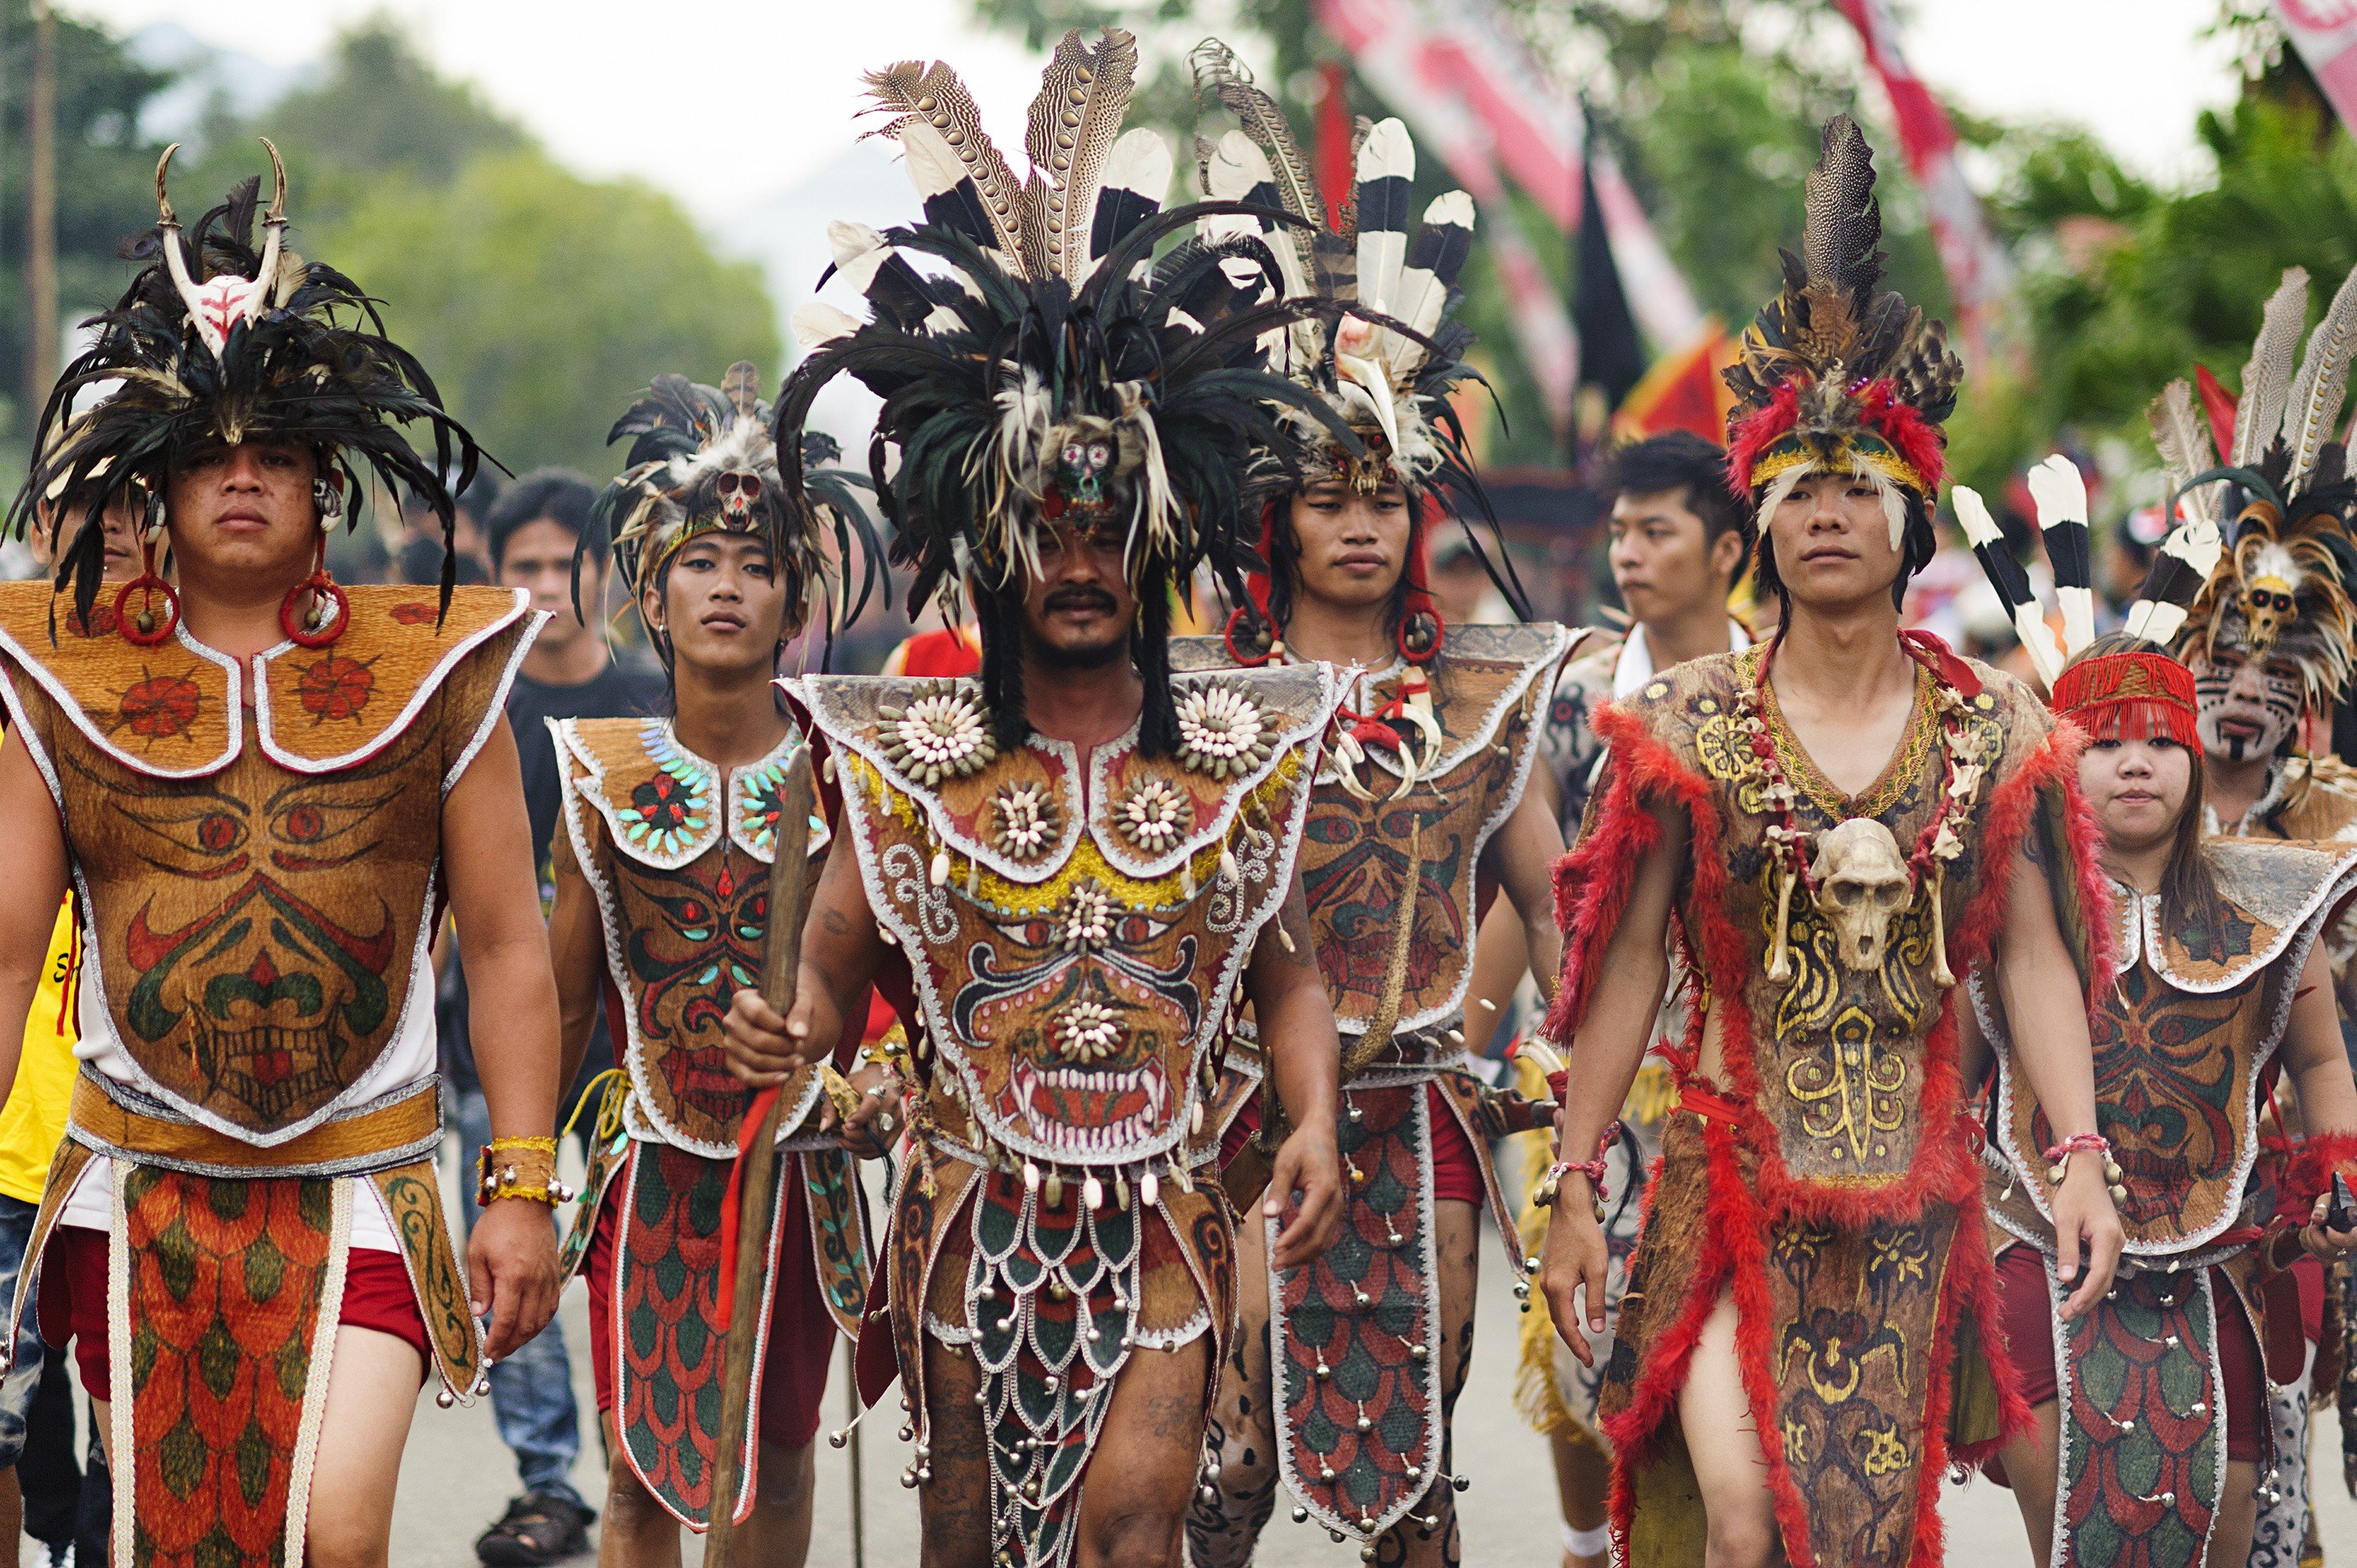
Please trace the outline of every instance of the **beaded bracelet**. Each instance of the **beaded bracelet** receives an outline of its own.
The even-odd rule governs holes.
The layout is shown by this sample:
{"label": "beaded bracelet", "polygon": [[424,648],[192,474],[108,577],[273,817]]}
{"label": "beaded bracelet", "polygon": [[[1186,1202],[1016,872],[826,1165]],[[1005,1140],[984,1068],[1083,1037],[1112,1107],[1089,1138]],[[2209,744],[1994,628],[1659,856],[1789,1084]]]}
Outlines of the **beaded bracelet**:
{"label": "beaded bracelet", "polygon": [[496,1137],[479,1151],[476,1196],[479,1207],[488,1208],[493,1201],[511,1197],[544,1203],[552,1207],[574,1197],[574,1191],[556,1178],[557,1139],[549,1136]]}
{"label": "beaded bracelet", "polygon": [[2122,1169],[2112,1156],[2110,1143],[2102,1134],[2091,1132],[2072,1134],[2043,1152],[2050,1184],[2059,1187],[2066,1177],[2070,1155],[2082,1152],[2100,1154],[2104,1160],[2104,1173],[2109,1193],[2115,1204],[2124,1201],[2126,1196]]}

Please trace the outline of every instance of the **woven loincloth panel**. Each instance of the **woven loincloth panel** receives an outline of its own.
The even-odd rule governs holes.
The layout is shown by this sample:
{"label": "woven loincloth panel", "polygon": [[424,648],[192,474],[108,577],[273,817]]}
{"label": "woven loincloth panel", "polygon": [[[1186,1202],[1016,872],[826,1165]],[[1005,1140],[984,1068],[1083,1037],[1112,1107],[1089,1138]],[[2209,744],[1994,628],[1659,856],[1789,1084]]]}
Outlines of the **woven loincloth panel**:
{"label": "woven loincloth panel", "polygon": [[[325,1297],[339,1294],[349,1225],[339,1225],[333,1179],[216,1178],[126,1164],[120,1176],[123,1219],[114,1262],[128,1268],[111,1286],[112,1372],[118,1407],[129,1403],[128,1433],[119,1407],[115,1418],[119,1475],[125,1435],[133,1456],[128,1497],[130,1560],[144,1568],[210,1568],[227,1563],[285,1564],[300,1559],[299,1535],[318,1414],[307,1407]],[[116,1555],[122,1561],[124,1530],[117,1523]]]}
{"label": "woven loincloth panel", "polygon": [[[2067,1326],[2059,1323],[2063,1495],[2056,1510],[2063,1529],[2055,1562],[2063,1568],[2198,1568],[2223,1489],[2227,1418],[2216,1345],[2216,1303],[2208,1270],[2123,1273],[2104,1300]],[[2065,1294],[2049,1262],[2049,1294],[2059,1304]]]}
{"label": "woven loincloth panel", "polygon": [[[619,1237],[616,1244],[614,1301],[597,1305],[616,1314],[616,1426],[622,1449],[647,1491],[681,1521],[701,1530],[708,1521],[723,1401],[721,1385],[726,1334],[716,1327],[720,1286],[721,1208],[732,1162],[708,1159],[660,1142],[638,1141],[630,1153]],[[757,1486],[759,1390],[776,1271],[765,1268],[761,1331],[757,1337],[745,1444],[735,1517],[743,1519]],[[781,1183],[793,1162],[781,1159],[777,1171]]]}
{"label": "woven loincloth panel", "polygon": [[1271,1364],[1276,1396],[1277,1444],[1284,1478],[1298,1500],[1327,1528],[1372,1537],[1407,1512],[1431,1486],[1439,1462],[1441,1430],[1438,1276],[1432,1230],[1429,1101],[1421,1081],[1351,1093],[1361,1119],[1339,1122],[1341,1155],[1359,1175],[1346,1181],[1346,1203],[1336,1243],[1319,1261],[1285,1275],[1272,1273]]}

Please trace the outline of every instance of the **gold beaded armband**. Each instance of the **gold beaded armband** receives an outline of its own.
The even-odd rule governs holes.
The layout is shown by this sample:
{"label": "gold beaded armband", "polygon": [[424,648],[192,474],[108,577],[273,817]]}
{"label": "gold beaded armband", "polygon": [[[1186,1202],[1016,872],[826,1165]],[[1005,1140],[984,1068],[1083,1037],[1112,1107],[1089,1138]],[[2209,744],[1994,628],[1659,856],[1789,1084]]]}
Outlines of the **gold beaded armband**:
{"label": "gold beaded armband", "polygon": [[554,1206],[574,1197],[575,1193],[556,1177],[557,1139],[547,1136],[495,1138],[479,1152],[476,1197],[479,1207],[487,1208],[498,1199],[514,1197]]}

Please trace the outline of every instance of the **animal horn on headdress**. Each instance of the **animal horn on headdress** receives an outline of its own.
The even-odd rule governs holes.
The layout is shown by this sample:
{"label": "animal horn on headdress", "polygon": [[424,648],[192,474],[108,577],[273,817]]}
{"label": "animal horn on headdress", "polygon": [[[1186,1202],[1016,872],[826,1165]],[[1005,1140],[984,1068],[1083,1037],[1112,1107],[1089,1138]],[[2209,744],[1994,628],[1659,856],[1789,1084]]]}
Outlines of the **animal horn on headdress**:
{"label": "animal horn on headdress", "polygon": [[246,313],[249,317],[263,308],[275,285],[284,231],[286,225],[286,178],[283,161],[274,143],[267,137],[257,137],[268,152],[274,169],[274,198],[264,218],[265,240],[264,252],[252,288],[247,294]]}
{"label": "animal horn on headdress", "polygon": [[177,217],[169,200],[167,186],[168,166],[182,144],[177,142],[167,145],[160,156],[155,174],[155,188],[159,209],[158,228],[168,274],[193,323],[202,320],[202,306],[195,280],[191,277]]}

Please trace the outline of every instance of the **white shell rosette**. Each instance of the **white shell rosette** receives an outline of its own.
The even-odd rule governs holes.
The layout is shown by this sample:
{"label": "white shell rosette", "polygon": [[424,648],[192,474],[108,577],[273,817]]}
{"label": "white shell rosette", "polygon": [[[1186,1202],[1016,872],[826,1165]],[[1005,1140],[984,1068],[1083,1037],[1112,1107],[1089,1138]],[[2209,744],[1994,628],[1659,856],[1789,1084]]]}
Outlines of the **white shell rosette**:
{"label": "white shell rosette", "polygon": [[1028,863],[1039,858],[1057,838],[1061,811],[1045,783],[1015,783],[1002,788],[992,799],[992,841],[995,847],[1015,862]]}
{"label": "white shell rosette", "polygon": [[952,686],[937,688],[914,698],[904,707],[888,705],[878,708],[887,756],[908,778],[930,787],[948,777],[962,777],[976,772],[995,758],[997,751],[979,696],[972,690]]}
{"label": "white shell rosette", "polygon": [[1157,854],[1177,843],[1193,823],[1193,809],[1187,797],[1166,778],[1149,775],[1141,779],[1125,793],[1114,810],[1114,828],[1143,854]]}
{"label": "white shell rosette", "polygon": [[1268,759],[1275,736],[1257,702],[1238,686],[1222,681],[1189,687],[1179,693],[1176,708],[1181,763],[1190,769],[1206,773],[1216,779],[1244,776]]}
{"label": "white shell rosette", "polygon": [[1078,1000],[1065,1009],[1057,1027],[1059,1047],[1067,1059],[1083,1062],[1099,1062],[1114,1054],[1121,1045],[1122,1030],[1119,1019],[1110,1008],[1092,1000]]}
{"label": "white shell rosette", "polygon": [[1110,938],[1115,912],[1112,896],[1094,880],[1083,880],[1073,887],[1063,908],[1062,940],[1066,948],[1076,952],[1103,946]]}

